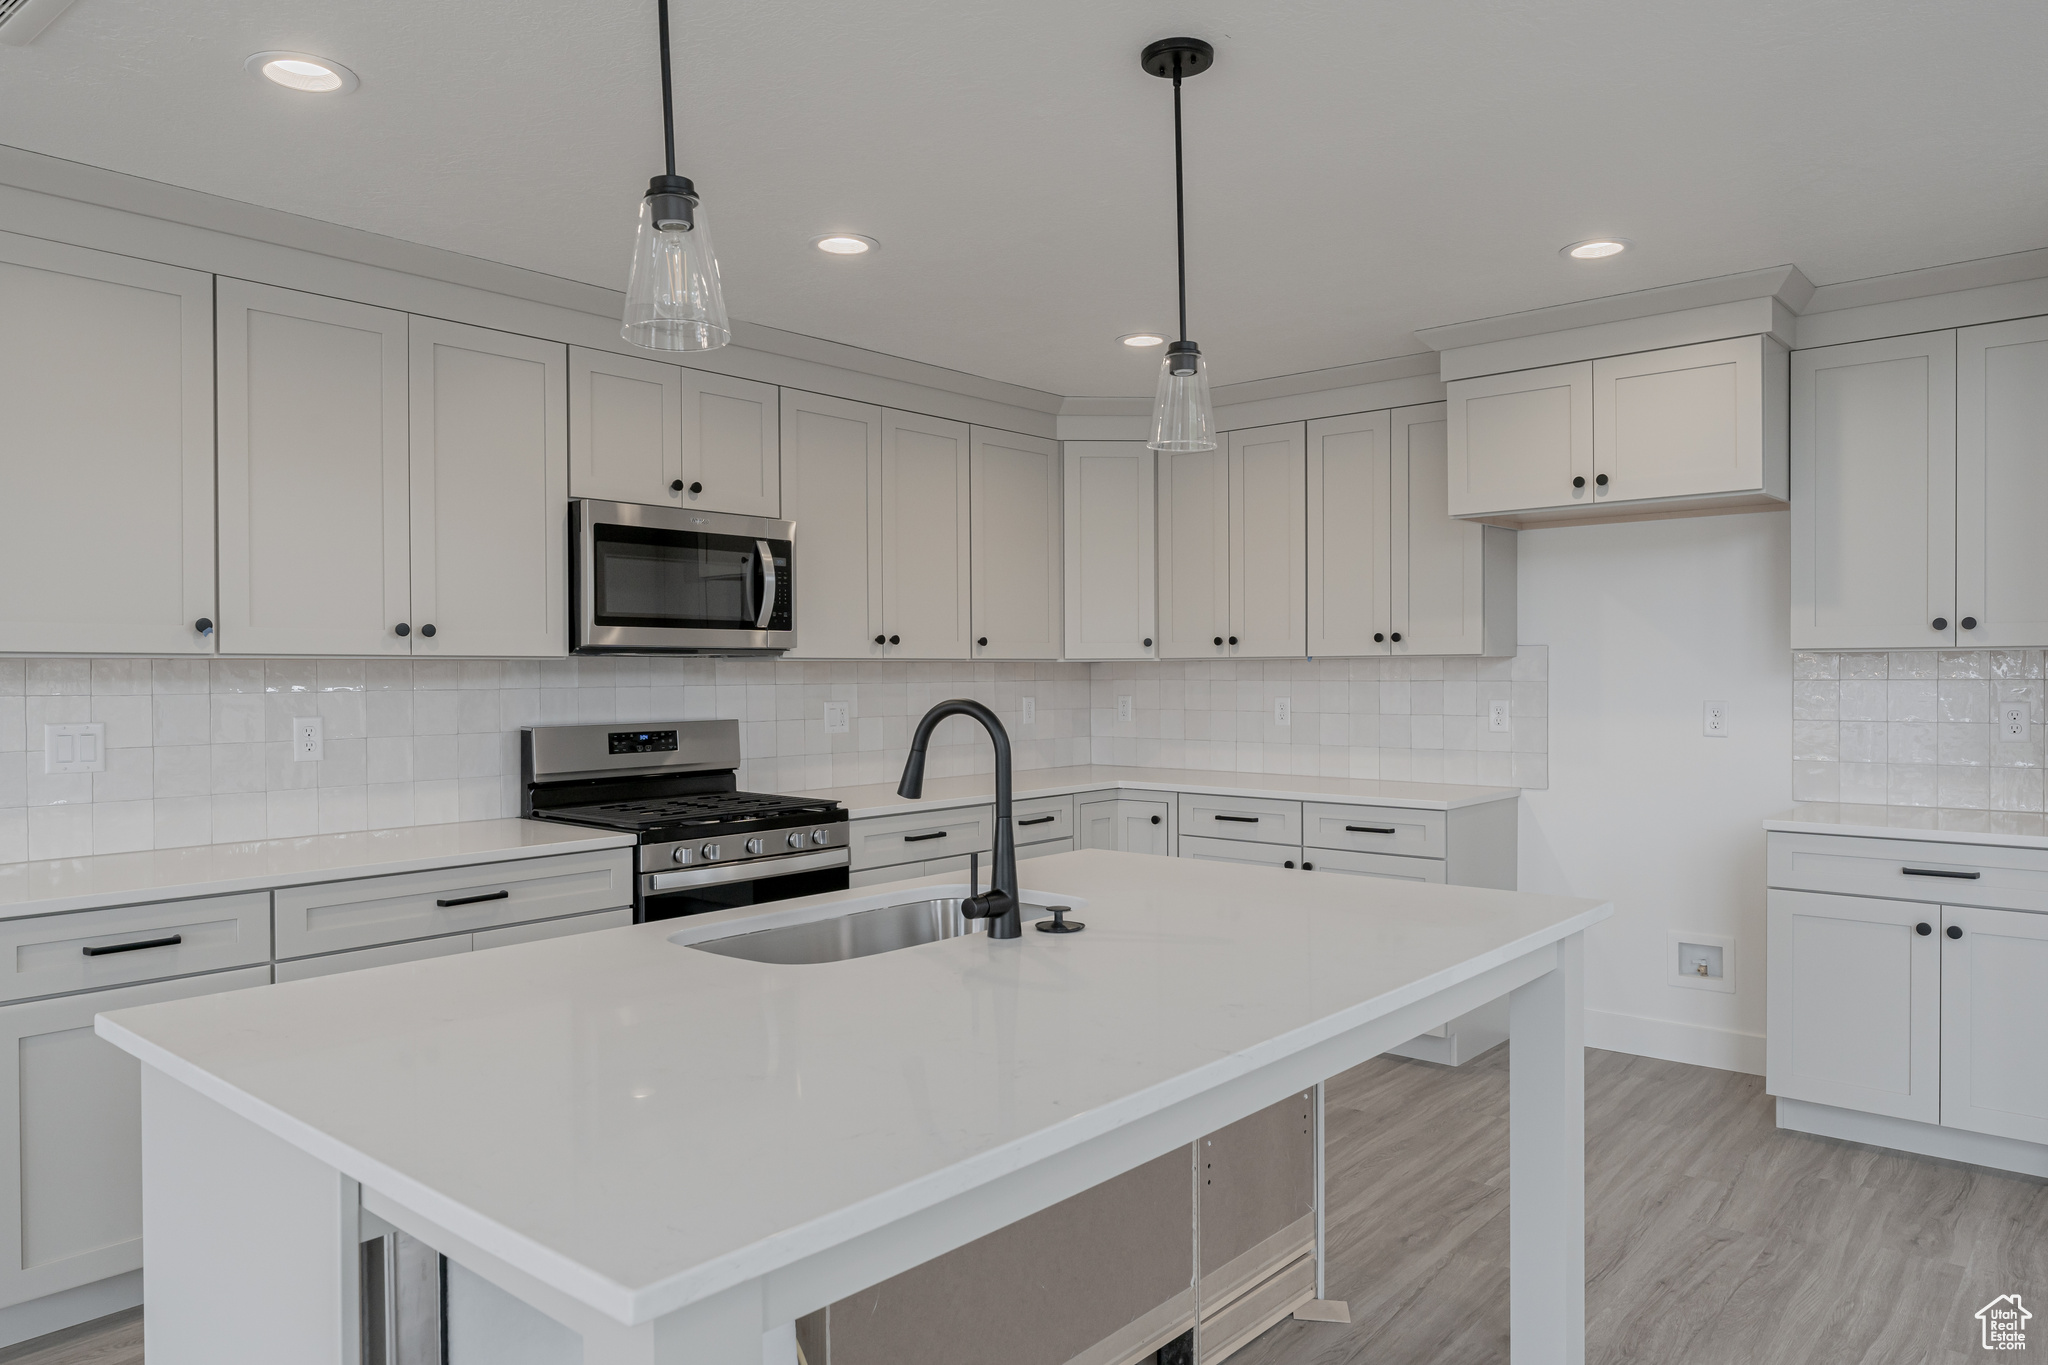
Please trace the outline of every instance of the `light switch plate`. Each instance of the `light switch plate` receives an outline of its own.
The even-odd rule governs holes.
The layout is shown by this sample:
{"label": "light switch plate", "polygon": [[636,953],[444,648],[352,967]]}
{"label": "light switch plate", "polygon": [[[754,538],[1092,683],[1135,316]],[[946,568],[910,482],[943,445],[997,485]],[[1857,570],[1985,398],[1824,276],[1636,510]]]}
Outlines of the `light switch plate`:
{"label": "light switch plate", "polygon": [[828,701],[823,704],[823,717],[826,734],[845,734],[850,732],[849,703],[842,701]]}
{"label": "light switch plate", "polygon": [[1291,698],[1282,697],[1275,700],[1274,709],[1274,719],[1276,725],[1286,727],[1291,726]]}
{"label": "light switch plate", "polygon": [[1028,726],[1035,724],[1035,697],[1026,696],[1021,699],[1021,723]]}
{"label": "light switch plate", "polygon": [[105,771],[105,723],[45,724],[45,772],[50,773],[76,773]]}
{"label": "light switch plate", "polygon": [[323,724],[320,717],[297,717],[292,720],[292,754],[295,762],[305,762],[320,761],[324,756]]}
{"label": "light switch plate", "polygon": [[1724,738],[1729,736],[1728,702],[1723,701],[1705,701],[1703,708],[1703,733],[1706,737],[1717,738]]}

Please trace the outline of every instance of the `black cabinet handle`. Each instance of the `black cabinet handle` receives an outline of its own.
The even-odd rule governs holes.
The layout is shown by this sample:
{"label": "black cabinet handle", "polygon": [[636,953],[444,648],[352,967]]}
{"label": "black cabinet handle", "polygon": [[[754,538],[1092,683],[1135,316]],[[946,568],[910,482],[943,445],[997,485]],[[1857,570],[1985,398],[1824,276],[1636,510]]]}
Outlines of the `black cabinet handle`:
{"label": "black cabinet handle", "polygon": [[981,647],[986,647],[989,642],[986,636],[977,638],[977,645]]}
{"label": "black cabinet handle", "polygon": [[688,491],[693,495],[701,494],[703,487],[702,482],[694,481],[688,485]]}
{"label": "black cabinet handle", "polygon": [[1925,922],[1921,922],[1915,925],[1915,932],[1921,936],[1930,936],[1932,933],[1932,927],[1930,923]]}
{"label": "black cabinet handle", "polygon": [[1973,630],[1977,628],[1977,622],[1976,618],[1967,616],[1960,619],[1959,626],[1965,630]]}
{"label": "black cabinet handle", "polygon": [[405,637],[411,635],[411,628],[409,624],[405,622],[400,622],[394,628],[394,634],[400,637]]}
{"label": "black cabinet handle", "polygon": [[1956,925],[1952,925],[1947,928],[1946,933],[1949,938],[1953,940],[1960,940],[1963,936],[1963,931],[1961,927]]}
{"label": "black cabinet handle", "polygon": [[1147,637],[1142,640],[1143,647],[1150,648],[1153,644],[1152,638]]}
{"label": "black cabinet handle", "polygon": [[176,946],[182,942],[182,934],[172,934],[164,937],[107,945],[92,945],[84,946],[82,951],[85,956],[99,956],[167,946]]}
{"label": "black cabinet handle", "polygon": [[680,492],[684,490],[685,486],[684,482],[680,479],[671,480],[669,487],[671,491]]}
{"label": "black cabinet handle", "polygon": [[1609,482],[1609,476],[1603,473],[1596,476],[1595,482],[1598,487],[1605,488]]}
{"label": "black cabinet handle", "polygon": [[1352,826],[1347,825],[1345,828],[1347,832],[1357,832],[1394,835],[1397,831],[1396,827],[1374,827]]}
{"label": "black cabinet handle", "polygon": [[1161,823],[1161,817],[1157,815],[1150,816],[1150,824],[1157,825]]}
{"label": "black cabinet handle", "polygon": [[1376,632],[1373,637],[1375,643],[1385,642],[1386,637],[1384,633],[1380,632]]}
{"label": "black cabinet handle", "polygon": [[1222,822],[1245,823],[1258,823],[1261,817],[1234,815],[1219,815],[1212,817],[1217,821]]}
{"label": "black cabinet handle", "polygon": [[888,637],[888,644],[893,645],[891,646],[900,644],[900,636],[893,634]]}
{"label": "black cabinet handle", "polygon": [[1946,618],[1942,617],[1936,617],[1931,624],[1933,629],[1937,631],[1945,631],[1948,627],[1948,622]]}
{"label": "black cabinet handle", "polygon": [[886,643],[886,636],[879,634],[874,637],[874,644],[881,645]]}
{"label": "black cabinet handle", "polygon": [[496,891],[469,896],[449,899],[438,899],[436,903],[439,908],[448,908],[509,898],[509,890],[501,889]]}
{"label": "black cabinet handle", "polygon": [[1391,634],[1391,640],[1394,642],[1399,642],[1403,639],[1401,633],[1397,631]]}
{"label": "black cabinet handle", "polygon": [[423,625],[420,629],[421,636],[430,638],[436,635],[437,631],[435,625],[429,623]]}
{"label": "black cabinet handle", "polygon": [[1285,868],[1291,869],[1295,867],[1295,862],[1292,860],[1288,860],[1283,864]]}
{"label": "black cabinet handle", "polygon": [[1586,481],[1584,476],[1575,476],[1572,481],[1572,486],[1576,489],[1583,489]]}
{"label": "black cabinet handle", "polygon": [[1311,862],[1305,861],[1301,864],[1302,870],[1313,870],[1313,863]]}
{"label": "black cabinet handle", "polygon": [[1229,645],[1236,646],[1239,642],[1238,637],[1233,635],[1228,638]]}
{"label": "black cabinet handle", "polygon": [[1032,826],[1055,821],[1058,817],[1054,814],[1048,814],[1042,816],[1017,820],[1018,827]]}
{"label": "black cabinet handle", "polygon": [[1223,643],[1223,639],[1220,635],[1214,638],[1213,643],[1217,646],[1221,646]]}
{"label": "black cabinet handle", "polygon": [[928,841],[947,837],[948,831],[942,830],[923,834],[908,836],[904,836],[903,842],[907,843]]}
{"label": "black cabinet handle", "polygon": [[194,629],[202,635],[211,635],[214,630],[214,624],[210,618],[202,617],[194,621]]}
{"label": "black cabinet handle", "polygon": [[1901,867],[1902,875],[1967,880],[1981,879],[1982,873],[1977,871],[1962,871]]}

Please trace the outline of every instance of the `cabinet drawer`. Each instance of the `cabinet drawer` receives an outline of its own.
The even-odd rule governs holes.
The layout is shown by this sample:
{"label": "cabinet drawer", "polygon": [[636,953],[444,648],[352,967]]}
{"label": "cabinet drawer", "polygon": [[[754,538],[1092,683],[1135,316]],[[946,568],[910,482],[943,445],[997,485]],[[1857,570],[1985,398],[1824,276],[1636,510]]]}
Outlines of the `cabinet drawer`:
{"label": "cabinet drawer", "polygon": [[456,934],[435,938],[390,944],[279,963],[274,969],[275,982],[282,983],[338,974],[399,963],[416,961],[468,952],[472,946],[472,935]]}
{"label": "cabinet drawer", "polygon": [[994,818],[992,804],[927,812],[921,811],[854,821],[851,826],[851,867],[855,871],[991,850]]}
{"label": "cabinet drawer", "polygon": [[1193,859],[1242,863],[1273,867],[1295,867],[1298,861],[1298,850],[1290,846],[1260,843],[1243,840],[1188,836],[1179,839],[1177,857]]}
{"label": "cabinet drawer", "polygon": [[1437,858],[1446,857],[1445,814],[1439,811],[1310,803],[1303,807],[1304,836],[1302,842],[1311,847]]}
{"label": "cabinet drawer", "polygon": [[2048,850],[2005,848],[1897,839],[1772,832],[1767,839],[1767,878],[1769,887],[1871,896],[1931,903],[1964,904],[2033,911],[2048,911]]}
{"label": "cabinet drawer", "polygon": [[251,893],[136,905],[0,922],[0,999],[15,1000],[172,977],[264,962],[270,958],[270,892]]}
{"label": "cabinet drawer", "polygon": [[1442,859],[1336,850],[1312,850],[1304,850],[1306,863],[1313,871],[1440,884],[1446,882],[1446,864]]}
{"label": "cabinet drawer", "polygon": [[479,951],[495,947],[538,941],[631,925],[633,912],[629,906],[612,910],[477,932],[472,938],[472,949]]}
{"label": "cabinet drawer", "polygon": [[1015,841],[1018,846],[1070,838],[1074,831],[1075,799],[1070,795],[1016,801],[1013,805],[1012,817]]}
{"label": "cabinet drawer", "polygon": [[1073,838],[1063,838],[1020,847],[1015,854],[1020,861],[1030,858],[1049,856],[1074,851],[1076,846]]}
{"label": "cabinet drawer", "polygon": [[1257,798],[1233,798],[1183,793],[1178,798],[1179,834],[1297,846],[1301,843],[1301,803]]}
{"label": "cabinet drawer", "polygon": [[631,851],[624,848],[277,890],[275,894],[277,957],[286,959],[617,907],[632,903]]}

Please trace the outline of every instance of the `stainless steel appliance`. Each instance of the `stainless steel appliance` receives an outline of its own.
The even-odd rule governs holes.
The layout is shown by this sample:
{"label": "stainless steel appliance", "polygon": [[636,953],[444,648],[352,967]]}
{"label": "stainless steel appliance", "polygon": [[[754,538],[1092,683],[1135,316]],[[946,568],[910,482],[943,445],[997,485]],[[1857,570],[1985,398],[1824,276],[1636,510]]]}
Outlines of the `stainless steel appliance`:
{"label": "stainless steel appliance", "polygon": [[723,655],[773,655],[793,647],[795,639],[792,521],[578,498],[570,502],[571,648],[578,653],[707,653]]}
{"label": "stainless steel appliance", "polygon": [[627,832],[637,836],[636,921],[664,919],[843,889],[849,885],[849,830],[845,809],[836,803],[737,791],[736,772],[741,756],[737,721],[716,720],[524,728],[521,732],[522,812],[529,817]]}

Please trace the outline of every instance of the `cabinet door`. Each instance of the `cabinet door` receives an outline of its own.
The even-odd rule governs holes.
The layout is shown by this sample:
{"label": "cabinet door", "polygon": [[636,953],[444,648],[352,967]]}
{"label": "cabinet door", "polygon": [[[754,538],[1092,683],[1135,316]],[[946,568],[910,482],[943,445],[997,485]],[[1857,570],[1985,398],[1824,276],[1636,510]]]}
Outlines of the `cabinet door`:
{"label": "cabinet door", "polygon": [[1775,368],[1772,396],[1783,394],[1784,348],[1770,338],[1755,335],[1593,361],[1595,501],[1600,503],[1772,490],[1783,497],[1783,445],[1773,438],[1781,427],[1765,422],[1766,366]]}
{"label": "cabinet door", "polygon": [[975,426],[971,436],[970,524],[973,657],[996,659],[1057,659],[1061,649],[1060,548],[1060,452],[1057,442]]}
{"label": "cabinet door", "polygon": [[410,328],[412,638],[414,654],[501,657],[545,657],[566,655],[567,355],[564,345],[415,316]]}
{"label": "cabinet door", "polygon": [[1158,452],[1158,653],[1161,658],[1213,658],[1227,655],[1231,577],[1229,557],[1229,458],[1226,448],[1200,452]]}
{"label": "cabinet door", "polygon": [[569,351],[569,493],[573,497],[659,505],[681,505],[687,495],[674,485],[687,483],[682,478],[683,399],[686,371],[672,364],[573,346]]}
{"label": "cabinet door", "polygon": [[2048,1143],[2048,1023],[2048,995],[2041,987],[2048,978],[2048,914],[1950,906],[1941,909],[1941,1124],[2036,1143]]}
{"label": "cabinet door", "polygon": [[795,525],[796,645],[790,657],[853,659],[880,657],[883,648],[873,639],[881,630],[882,412],[881,408],[784,388],[781,394],[783,507]]}
{"label": "cabinet door", "polygon": [[912,659],[964,659],[970,657],[970,576],[969,543],[970,431],[966,424],[885,409],[882,426],[882,632],[893,640],[883,648],[886,657]]}
{"label": "cabinet door", "polygon": [[1269,867],[1294,868],[1299,860],[1300,850],[1295,846],[1182,834],[1178,841],[1177,857],[1203,860],[1230,862]]}
{"label": "cabinet door", "polygon": [[405,655],[412,642],[393,628],[410,616],[407,317],[402,313],[230,279],[220,279],[217,293],[219,389],[218,478],[221,652],[238,654]]}
{"label": "cabinet door", "polygon": [[[2033,646],[2048,640],[2048,540],[2041,531],[2048,522],[2048,319],[2036,318],[1965,329],[1957,334],[1956,489],[1956,641],[1964,647]],[[1959,628],[1962,619],[1975,620],[1975,628]]]}
{"label": "cabinet door", "polygon": [[1391,651],[1393,496],[1390,413],[1377,412],[1312,421],[1307,424],[1307,654],[1317,657],[1383,655]]}
{"label": "cabinet door", "polygon": [[0,232],[0,652],[209,654],[215,641],[194,624],[214,617],[214,377],[211,275]]}
{"label": "cabinet door", "polygon": [[1795,649],[1924,648],[1953,644],[1956,639],[1956,333],[1941,332],[1804,350],[1791,356],[1791,644]]}
{"label": "cabinet door", "polygon": [[1307,575],[1304,424],[1289,424],[1229,433],[1231,613],[1230,618],[1238,642],[1231,652],[1238,657],[1306,657],[1306,581]]}
{"label": "cabinet door", "polygon": [[1064,657],[1073,660],[1113,660],[1156,656],[1155,453],[1141,441],[1064,442]]}
{"label": "cabinet door", "polygon": [[[681,498],[686,504],[726,513],[772,517],[781,517],[778,390],[774,385],[682,368],[682,479],[686,486]],[[691,483],[703,485],[700,494],[687,492]]]}
{"label": "cabinet door", "polygon": [[268,984],[271,970],[264,966],[0,1007],[0,1307],[7,1307],[141,1267],[140,1063],[93,1033],[97,1013]]}
{"label": "cabinet door", "polygon": [[1304,849],[1304,869],[1337,874],[1437,884],[1446,883],[1447,866],[1442,859],[1327,849]]}
{"label": "cabinet door", "polygon": [[1594,492],[1592,362],[1577,363],[1455,381],[1448,384],[1448,509],[1453,516],[1470,516],[1592,504]]}
{"label": "cabinet door", "polygon": [[[1396,637],[1392,653],[1422,655],[1476,655],[1491,652],[1511,653],[1514,627],[1514,531],[1453,519],[1447,510],[1447,422],[1444,404],[1432,404],[1395,411],[1391,422],[1393,490],[1391,628]],[[1489,625],[1495,638],[1489,650]],[[1496,550],[1489,564],[1488,545]]]}
{"label": "cabinet door", "polygon": [[1768,892],[1767,1091],[1775,1095],[1930,1123],[1940,1120],[1941,962],[1940,914],[1935,907],[1885,899],[1773,890]]}
{"label": "cabinet door", "polygon": [[1084,802],[1077,812],[1077,847],[1166,856],[1170,855],[1171,805],[1167,801],[1124,798],[1113,798]]}

